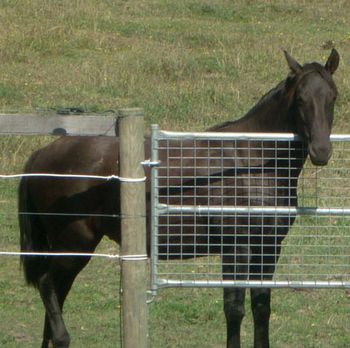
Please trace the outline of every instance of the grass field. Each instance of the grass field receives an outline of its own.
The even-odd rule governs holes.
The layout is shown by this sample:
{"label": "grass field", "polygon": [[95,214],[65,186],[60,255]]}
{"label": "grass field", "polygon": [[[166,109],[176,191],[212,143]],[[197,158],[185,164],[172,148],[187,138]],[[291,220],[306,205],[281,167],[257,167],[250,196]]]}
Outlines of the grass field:
{"label": "grass field", "polygon": [[[0,0],[0,112],[34,112],[44,114],[63,107],[80,107],[89,112],[137,106],[145,109],[147,125],[158,122],[162,128],[201,130],[226,120],[239,118],[266,92],[289,73],[281,49],[286,49],[299,61],[325,61],[332,47],[336,47],[342,57],[335,79],[339,89],[334,128],[335,132],[350,133],[350,40],[349,1],[254,0],[99,0]],[[271,346],[278,348],[348,347],[350,343],[349,321],[350,315],[350,299],[344,290],[274,290],[271,324]],[[226,338],[221,289],[162,290],[155,304],[150,305],[150,340],[152,348],[169,347],[224,347]],[[119,266],[115,261],[93,260],[79,277],[66,303],[66,321],[72,337],[72,347],[119,347],[120,328],[119,321]],[[26,287],[16,258],[0,257],[0,347],[40,347],[44,311],[38,295],[34,290]],[[18,228],[16,218],[16,182],[0,181],[0,250],[18,250]],[[25,160],[34,149],[51,140],[45,137],[40,138],[2,137],[0,141],[1,173],[20,172]],[[247,313],[243,328],[243,347],[252,347],[252,321],[247,298]],[[99,247],[105,252],[116,252],[116,246],[106,240]]]}

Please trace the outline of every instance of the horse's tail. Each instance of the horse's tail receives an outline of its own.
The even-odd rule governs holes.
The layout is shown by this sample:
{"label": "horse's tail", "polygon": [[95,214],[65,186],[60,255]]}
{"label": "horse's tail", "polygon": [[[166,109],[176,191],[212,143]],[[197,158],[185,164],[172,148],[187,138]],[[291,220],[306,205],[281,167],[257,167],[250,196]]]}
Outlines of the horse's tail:
{"label": "horse's tail", "polygon": [[[30,178],[26,177],[23,177],[20,182],[19,189],[19,196],[18,207],[19,217],[20,239],[20,244],[21,252],[43,252],[49,250],[49,246],[44,232],[44,228],[40,220],[40,216],[33,214],[34,215],[29,214],[37,212],[33,203],[29,188],[29,182]],[[39,281],[42,275],[46,273],[49,267],[49,260],[47,257],[43,256],[21,255],[21,263],[23,267],[25,278],[28,284],[38,288],[39,284]]]}

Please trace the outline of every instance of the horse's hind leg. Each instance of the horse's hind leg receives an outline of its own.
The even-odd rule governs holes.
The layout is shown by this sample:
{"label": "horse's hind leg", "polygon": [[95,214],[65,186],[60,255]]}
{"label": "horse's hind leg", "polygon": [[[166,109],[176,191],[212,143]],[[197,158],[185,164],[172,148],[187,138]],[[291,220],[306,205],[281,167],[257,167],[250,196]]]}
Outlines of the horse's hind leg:
{"label": "horse's hind leg", "polygon": [[69,347],[70,339],[63,320],[61,308],[59,304],[58,297],[52,280],[49,273],[45,273],[41,278],[39,284],[39,288],[40,294],[46,310],[45,317],[45,321],[44,336],[43,340],[42,347],[43,348],[49,347],[50,339],[52,342],[54,347]]}
{"label": "horse's hind leg", "polygon": [[39,283],[39,291],[46,310],[45,319],[44,334],[42,348],[48,348],[51,340],[54,348],[65,348],[69,347],[70,341],[69,335],[64,323],[62,315],[62,310],[64,302],[73,283],[75,278],[87,263],[90,259],[87,257],[77,257],[75,258],[59,257],[53,259],[49,272],[43,275]]}
{"label": "horse's hind leg", "polygon": [[41,348],[48,348],[49,346],[50,341],[51,337],[51,329],[49,319],[47,314],[45,310],[45,319],[44,326],[43,339],[42,343]]}

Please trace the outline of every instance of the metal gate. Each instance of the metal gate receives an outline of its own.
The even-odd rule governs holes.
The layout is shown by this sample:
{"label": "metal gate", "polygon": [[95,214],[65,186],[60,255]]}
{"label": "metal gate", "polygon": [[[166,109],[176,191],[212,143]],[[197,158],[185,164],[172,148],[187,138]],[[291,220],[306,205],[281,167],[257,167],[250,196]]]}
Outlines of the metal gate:
{"label": "metal gate", "polygon": [[[152,194],[151,245],[152,289],[154,293],[158,288],[171,287],[309,287],[315,288],[342,287],[347,289],[350,285],[350,135],[332,135],[333,155],[328,165],[324,167],[314,167],[307,160],[297,181],[295,172],[297,164],[296,152],[305,150],[294,134],[233,133],[198,133],[161,131],[155,124],[152,128]],[[249,188],[241,198],[239,188]],[[261,153],[256,158],[249,153],[256,154],[257,147]],[[288,199],[279,199],[288,190]],[[240,167],[237,163],[246,163]],[[242,153],[248,154],[244,159]],[[266,190],[272,186],[274,190]]]}

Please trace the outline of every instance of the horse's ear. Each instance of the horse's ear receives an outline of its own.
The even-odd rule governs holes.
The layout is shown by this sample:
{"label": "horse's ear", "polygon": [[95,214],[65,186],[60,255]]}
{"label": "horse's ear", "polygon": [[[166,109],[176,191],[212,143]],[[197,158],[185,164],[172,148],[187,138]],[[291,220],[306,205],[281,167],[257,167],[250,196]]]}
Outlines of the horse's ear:
{"label": "horse's ear", "polygon": [[288,52],[284,50],[285,57],[289,66],[289,67],[293,73],[297,74],[301,72],[302,71],[302,67],[301,66],[294,58],[290,56]]}
{"label": "horse's ear", "polygon": [[340,58],[339,54],[336,49],[333,48],[329,57],[325,65],[325,69],[331,73],[332,74],[337,70],[339,63]]}

